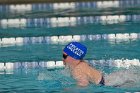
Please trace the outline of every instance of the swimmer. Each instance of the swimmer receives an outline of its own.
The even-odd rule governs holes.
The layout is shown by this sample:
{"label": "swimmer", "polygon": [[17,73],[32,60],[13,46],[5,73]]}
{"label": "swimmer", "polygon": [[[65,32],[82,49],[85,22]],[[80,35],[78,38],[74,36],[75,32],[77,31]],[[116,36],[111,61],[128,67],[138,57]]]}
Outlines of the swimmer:
{"label": "swimmer", "polygon": [[[120,71],[116,72],[106,75],[105,75],[100,71],[96,69],[93,67],[92,67],[85,61],[83,59],[86,54],[87,50],[86,46],[80,43],[76,42],[70,42],[68,45],[67,44],[63,50],[63,61],[64,65],[66,65],[70,70],[70,72],[73,77],[77,82],[77,85],[81,86],[85,87],[83,86],[87,86],[91,83],[95,83],[94,84],[105,86],[103,85],[109,86],[113,86],[118,87],[123,86],[127,83],[132,83],[138,78],[140,77],[138,76],[137,75],[137,74],[126,71]],[[133,75],[136,78],[132,78]]]}

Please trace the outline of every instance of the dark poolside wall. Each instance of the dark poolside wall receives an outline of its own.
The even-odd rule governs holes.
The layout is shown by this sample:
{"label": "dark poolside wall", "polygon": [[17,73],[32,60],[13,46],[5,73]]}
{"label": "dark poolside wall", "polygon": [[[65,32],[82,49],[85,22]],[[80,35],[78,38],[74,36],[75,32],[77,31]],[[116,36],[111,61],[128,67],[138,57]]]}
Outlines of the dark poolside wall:
{"label": "dark poolside wall", "polygon": [[84,2],[93,1],[117,1],[115,0],[0,0],[0,4],[20,4],[33,3],[48,3],[61,2],[79,2],[86,1]]}

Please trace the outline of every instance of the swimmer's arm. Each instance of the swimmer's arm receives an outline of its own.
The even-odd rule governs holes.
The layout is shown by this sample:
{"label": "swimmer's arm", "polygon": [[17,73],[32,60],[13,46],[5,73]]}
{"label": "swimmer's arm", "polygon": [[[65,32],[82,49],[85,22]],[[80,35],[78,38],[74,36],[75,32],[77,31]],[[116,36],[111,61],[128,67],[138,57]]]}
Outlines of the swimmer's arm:
{"label": "swimmer's arm", "polygon": [[77,81],[77,85],[80,86],[84,87],[87,86],[88,86],[89,82],[88,80],[84,79],[78,79]]}
{"label": "swimmer's arm", "polygon": [[83,87],[88,86],[89,82],[86,74],[82,72],[77,70],[75,73],[73,73],[74,78],[76,79],[77,83],[78,86],[82,86]]}

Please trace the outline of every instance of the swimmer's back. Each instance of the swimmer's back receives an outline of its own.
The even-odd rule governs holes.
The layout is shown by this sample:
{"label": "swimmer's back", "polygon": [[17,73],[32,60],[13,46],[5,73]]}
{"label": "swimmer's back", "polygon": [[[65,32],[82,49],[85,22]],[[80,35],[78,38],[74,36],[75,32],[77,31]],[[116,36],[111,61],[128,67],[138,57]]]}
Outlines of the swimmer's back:
{"label": "swimmer's back", "polygon": [[88,65],[86,62],[80,62],[75,69],[75,72],[78,73],[77,70],[82,70],[80,72],[86,75],[88,80],[89,81],[93,83],[99,84],[100,80],[101,80],[102,76],[101,72]]}

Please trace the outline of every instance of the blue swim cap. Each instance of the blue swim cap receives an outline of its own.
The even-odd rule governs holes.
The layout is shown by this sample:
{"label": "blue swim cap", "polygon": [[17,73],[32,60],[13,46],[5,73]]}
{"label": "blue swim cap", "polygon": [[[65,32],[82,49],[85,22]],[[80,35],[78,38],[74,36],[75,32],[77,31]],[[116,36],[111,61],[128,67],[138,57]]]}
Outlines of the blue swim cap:
{"label": "blue swim cap", "polygon": [[79,59],[77,60],[82,59],[83,59],[83,58],[85,55],[87,51],[87,50],[86,46],[83,45],[77,42],[72,42],[68,44],[68,46],[67,44],[63,50],[65,53],[75,59]]}

